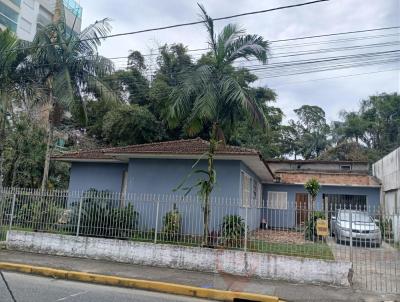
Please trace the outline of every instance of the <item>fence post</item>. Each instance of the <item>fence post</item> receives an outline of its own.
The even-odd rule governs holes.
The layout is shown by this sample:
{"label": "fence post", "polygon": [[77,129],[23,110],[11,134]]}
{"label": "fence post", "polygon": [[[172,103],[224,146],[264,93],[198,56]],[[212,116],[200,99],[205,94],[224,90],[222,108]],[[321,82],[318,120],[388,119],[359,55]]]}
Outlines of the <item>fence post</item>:
{"label": "fence post", "polygon": [[353,244],[352,227],[352,208],[350,204],[350,215],[349,220],[350,228],[349,226],[350,238],[350,262],[353,262]]}
{"label": "fence post", "polygon": [[247,232],[248,226],[248,207],[246,204],[245,209],[245,227],[244,242],[245,240],[244,245],[244,250],[246,253],[247,249],[247,245],[248,231]]}
{"label": "fence post", "polygon": [[154,243],[157,243],[157,239],[158,227],[159,209],[160,202],[159,199],[157,200],[156,215],[155,230],[154,241]]}
{"label": "fence post", "polygon": [[81,216],[82,208],[83,196],[82,198],[81,196],[79,205],[78,218],[77,227],[76,234],[77,238],[79,235],[80,228]]}
{"label": "fence post", "polygon": [[13,196],[12,203],[11,214],[9,224],[9,231],[11,231],[12,227],[13,220],[14,216],[14,212],[16,199],[16,193],[14,193]]}

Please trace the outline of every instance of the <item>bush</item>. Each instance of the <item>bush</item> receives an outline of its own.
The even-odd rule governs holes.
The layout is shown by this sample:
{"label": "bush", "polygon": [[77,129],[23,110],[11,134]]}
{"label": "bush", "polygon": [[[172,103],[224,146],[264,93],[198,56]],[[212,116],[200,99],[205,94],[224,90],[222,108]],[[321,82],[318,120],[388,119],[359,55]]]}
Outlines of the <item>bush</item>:
{"label": "bush", "polygon": [[58,206],[56,202],[52,201],[39,200],[33,201],[24,204],[20,207],[15,209],[15,216],[13,221],[13,225],[23,228],[27,228],[32,229],[35,231],[45,231],[50,230],[56,227],[58,221],[62,214],[64,210],[63,208]]}
{"label": "bush", "polygon": [[381,218],[379,224],[382,236],[383,239],[387,241],[394,238],[394,234],[392,224],[392,220],[390,219],[385,218]]}
{"label": "bush", "polygon": [[181,215],[174,205],[174,209],[166,214],[163,219],[163,224],[162,235],[164,240],[172,241],[175,240],[179,240],[179,238],[181,234],[181,222],[182,220]]}
{"label": "bush", "polygon": [[[132,236],[138,225],[139,213],[135,211],[133,205],[129,204],[123,208],[117,208],[119,200],[113,199],[110,192],[106,191],[98,191],[94,189],[91,189],[84,193],[82,204],[79,235],[100,237],[127,238]],[[77,225],[79,213],[79,201],[74,205],[73,224]]]}
{"label": "bush", "polygon": [[245,233],[245,223],[241,216],[237,215],[228,215],[223,218],[223,221],[221,231],[224,243],[225,246],[232,247],[241,247],[243,238]]}
{"label": "bush", "polygon": [[307,221],[305,231],[305,236],[307,240],[311,240],[314,241],[317,237],[317,232],[316,227],[318,218],[319,219],[325,219],[325,214],[322,212],[316,211],[312,213],[312,217]]}

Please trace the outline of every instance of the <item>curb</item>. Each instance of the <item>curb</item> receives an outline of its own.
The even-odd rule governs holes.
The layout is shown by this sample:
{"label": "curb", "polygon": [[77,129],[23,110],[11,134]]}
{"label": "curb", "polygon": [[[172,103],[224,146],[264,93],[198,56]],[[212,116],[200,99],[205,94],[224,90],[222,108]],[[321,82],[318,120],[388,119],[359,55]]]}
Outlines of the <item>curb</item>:
{"label": "curb", "polygon": [[0,270],[11,271],[61,279],[99,284],[132,288],[185,296],[221,301],[276,302],[283,302],[277,297],[249,293],[218,290],[162,282],[127,278],[103,275],[88,273],[33,266],[20,264],[0,262]]}

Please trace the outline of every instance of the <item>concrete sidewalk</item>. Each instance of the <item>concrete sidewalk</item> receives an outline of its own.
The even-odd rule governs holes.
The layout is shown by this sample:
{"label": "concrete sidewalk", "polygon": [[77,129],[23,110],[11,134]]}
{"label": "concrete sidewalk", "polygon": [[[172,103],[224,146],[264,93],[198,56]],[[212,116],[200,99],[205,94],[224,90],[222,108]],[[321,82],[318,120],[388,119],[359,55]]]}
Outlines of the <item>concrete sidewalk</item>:
{"label": "concrete sidewalk", "polygon": [[286,301],[396,301],[400,301],[400,295],[384,295],[347,288],[314,285],[294,284],[282,281],[275,281],[252,279],[222,274],[214,274],[180,270],[165,268],[160,268],[85,259],[54,256],[43,255],[12,251],[2,249],[0,252],[0,262],[7,262],[39,266],[92,273],[116,276],[174,283],[195,286],[205,288],[212,288],[224,290],[240,291],[277,296]]}

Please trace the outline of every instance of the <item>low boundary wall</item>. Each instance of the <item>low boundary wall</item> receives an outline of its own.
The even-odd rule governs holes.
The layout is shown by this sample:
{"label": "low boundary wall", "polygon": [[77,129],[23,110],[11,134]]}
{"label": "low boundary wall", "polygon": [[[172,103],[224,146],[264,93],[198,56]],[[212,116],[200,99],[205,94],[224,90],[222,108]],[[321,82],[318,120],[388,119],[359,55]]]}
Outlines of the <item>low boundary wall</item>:
{"label": "low boundary wall", "polygon": [[128,263],[189,270],[228,274],[267,279],[278,279],[298,282],[317,283],[326,283],[343,286],[349,286],[349,273],[352,263],[295,257],[221,249],[214,249],[163,244],[158,244],[121,240],[86,237],[79,237],[67,235],[18,231],[8,231],[7,236],[7,248],[17,250],[47,254],[106,260]]}

